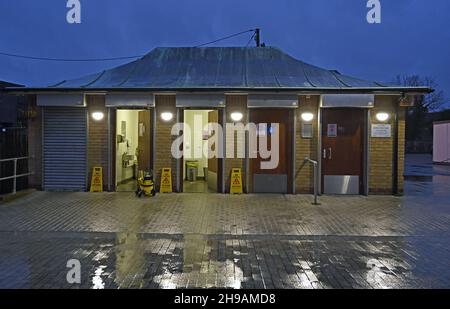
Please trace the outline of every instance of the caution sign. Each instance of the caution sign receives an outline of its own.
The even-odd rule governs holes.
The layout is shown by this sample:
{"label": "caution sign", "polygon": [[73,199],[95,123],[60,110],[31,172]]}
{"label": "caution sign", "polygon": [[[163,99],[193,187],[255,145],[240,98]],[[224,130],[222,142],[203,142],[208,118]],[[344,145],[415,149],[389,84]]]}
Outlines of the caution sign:
{"label": "caution sign", "polygon": [[171,168],[163,168],[162,170],[160,188],[160,192],[163,193],[172,193],[172,187],[171,172]]}
{"label": "caution sign", "polygon": [[103,192],[103,178],[102,167],[94,167],[93,170],[92,177],[91,181],[90,192]]}
{"label": "caution sign", "polygon": [[242,176],[241,169],[237,168],[233,168],[235,169],[232,169],[231,177],[230,192],[232,194],[241,194],[243,193]]}

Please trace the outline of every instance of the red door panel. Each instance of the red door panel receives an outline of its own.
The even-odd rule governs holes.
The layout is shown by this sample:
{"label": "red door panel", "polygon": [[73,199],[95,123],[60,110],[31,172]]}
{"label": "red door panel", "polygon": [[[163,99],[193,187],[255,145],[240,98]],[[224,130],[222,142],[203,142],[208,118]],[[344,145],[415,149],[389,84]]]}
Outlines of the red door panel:
{"label": "red door panel", "polygon": [[322,164],[322,183],[324,183],[324,176],[340,176],[344,175],[349,176],[359,176],[359,185],[361,194],[363,183],[363,162],[364,146],[363,148],[365,110],[361,109],[349,109],[342,108],[340,109],[323,109],[322,114],[322,152],[321,156]]}

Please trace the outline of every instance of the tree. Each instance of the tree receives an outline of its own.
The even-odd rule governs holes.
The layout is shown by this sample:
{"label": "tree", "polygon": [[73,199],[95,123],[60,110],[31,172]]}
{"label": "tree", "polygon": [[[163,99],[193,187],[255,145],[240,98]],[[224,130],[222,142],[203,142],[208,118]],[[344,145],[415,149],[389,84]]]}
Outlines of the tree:
{"label": "tree", "polygon": [[408,110],[406,122],[406,137],[407,141],[417,141],[426,139],[430,135],[431,129],[431,124],[427,116],[430,111],[436,110],[446,102],[443,90],[438,90],[438,86],[434,79],[427,77],[422,77],[418,75],[407,75],[403,76],[399,75],[395,78],[394,84],[409,87],[418,87],[422,86],[429,87],[435,90],[435,91],[429,94],[417,96],[414,99],[415,105]]}

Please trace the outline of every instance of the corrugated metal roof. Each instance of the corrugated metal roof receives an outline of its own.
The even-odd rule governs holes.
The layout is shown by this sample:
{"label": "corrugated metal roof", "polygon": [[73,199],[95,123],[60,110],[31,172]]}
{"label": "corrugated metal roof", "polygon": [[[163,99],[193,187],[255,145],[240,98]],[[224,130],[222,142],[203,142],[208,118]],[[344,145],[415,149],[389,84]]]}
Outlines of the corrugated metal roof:
{"label": "corrugated metal roof", "polygon": [[4,81],[1,81],[0,79],[0,89],[10,87],[22,87],[22,85],[12,83]]}
{"label": "corrugated metal roof", "polygon": [[273,47],[211,47],[204,48],[156,48],[142,58],[132,62],[109,70],[72,80],[64,81],[50,87],[52,88],[115,89],[147,88],[152,89],[215,89],[222,88],[231,89],[235,88],[244,89],[270,88],[274,89],[299,88],[334,88],[338,89],[347,88],[384,88],[381,84],[344,75],[336,71],[319,68],[296,59]]}

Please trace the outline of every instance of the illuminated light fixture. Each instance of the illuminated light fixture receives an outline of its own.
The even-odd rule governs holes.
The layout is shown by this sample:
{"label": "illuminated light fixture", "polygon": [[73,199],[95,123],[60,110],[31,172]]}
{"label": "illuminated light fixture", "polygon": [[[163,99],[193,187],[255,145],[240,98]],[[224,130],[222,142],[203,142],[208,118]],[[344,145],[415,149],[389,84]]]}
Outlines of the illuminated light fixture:
{"label": "illuminated light fixture", "polygon": [[390,117],[388,113],[384,112],[381,112],[376,114],[376,119],[381,122],[383,122],[387,121]]}
{"label": "illuminated light fixture", "polygon": [[314,118],[314,117],[313,113],[305,112],[306,113],[302,113],[301,117],[303,121],[308,122],[312,121]]}
{"label": "illuminated light fixture", "polygon": [[167,122],[172,120],[173,118],[173,113],[171,112],[164,112],[162,113],[161,114],[161,118],[162,120]]}
{"label": "illuminated light fixture", "polygon": [[100,121],[104,119],[104,113],[102,112],[93,112],[92,114],[92,118],[96,121]]}
{"label": "illuminated light fixture", "polygon": [[242,120],[243,118],[243,114],[239,112],[235,112],[230,114],[231,118],[234,122],[238,122]]}

